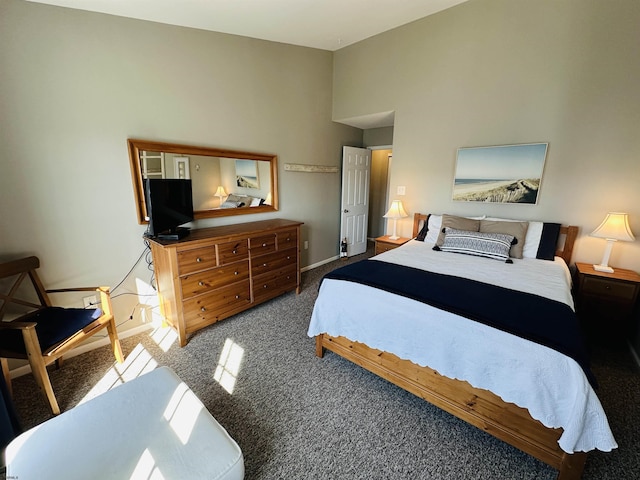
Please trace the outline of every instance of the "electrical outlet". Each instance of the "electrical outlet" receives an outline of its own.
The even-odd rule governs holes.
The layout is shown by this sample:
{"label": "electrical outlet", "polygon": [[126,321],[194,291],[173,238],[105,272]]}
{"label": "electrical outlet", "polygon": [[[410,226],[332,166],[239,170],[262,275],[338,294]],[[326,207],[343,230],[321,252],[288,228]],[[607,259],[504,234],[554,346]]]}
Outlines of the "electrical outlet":
{"label": "electrical outlet", "polygon": [[308,241],[304,241],[304,248],[305,250],[308,249],[309,243]]}
{"label": "electrical outlet", "polygon": [[91,296],[83,297],[83,302],[84,308],[89,308],[93,306],[97,305],[97,298],[96,294]]}
{"label": "electrical outlet", "polygon": [[401,196],[406,194],[406,187],[404,186],[397,186],[397,195]]}

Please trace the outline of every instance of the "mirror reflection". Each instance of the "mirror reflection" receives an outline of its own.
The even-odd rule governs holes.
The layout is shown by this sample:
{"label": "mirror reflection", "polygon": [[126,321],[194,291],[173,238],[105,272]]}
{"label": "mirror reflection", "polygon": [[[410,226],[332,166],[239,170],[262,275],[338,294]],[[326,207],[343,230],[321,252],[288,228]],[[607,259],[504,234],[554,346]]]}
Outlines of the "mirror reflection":
{"label": "mirror reflection", "polygon": [[273,155],[200,147],[135,140],[129,140],[129,147],[134,187],[140,223],[146,223],[146,211],[144,189],[144,178],[183,178],[192,180],[194,210],[196,219],[273,211],[277,210],[277,157]]}

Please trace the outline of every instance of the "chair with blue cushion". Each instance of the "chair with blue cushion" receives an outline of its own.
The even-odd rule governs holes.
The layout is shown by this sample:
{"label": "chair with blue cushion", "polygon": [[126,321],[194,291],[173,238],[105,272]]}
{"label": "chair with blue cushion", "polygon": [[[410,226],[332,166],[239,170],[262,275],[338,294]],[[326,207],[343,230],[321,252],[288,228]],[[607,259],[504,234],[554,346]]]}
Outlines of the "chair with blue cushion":
{"label": "chair with blue cushion", "polygon": [[[106,328],[109,336],[115,358],[119,363],[124,360],[116,329],[108,287],[86,287],[49,290],[45,290],[36,271],[40,265],[39,258],[32,256],[0,264],[0,285],[9,286],[8,293],[0,293],[0,359],[5,380],[10,389],[11,384],[7,359],[24,359],[28,360],[37,384],[48,400],[52,413],[58,415],[60,411],[47,371],[47,366],[55,362],[59,366],[64,355],[89,337]],[[76,292],[93,291],[99,293],[101,308],[92,309],[55,307],[51,303],[48,293]],[[6,312],[14,313],[15,308],[22,311],[20,316],[9,321],[3,321]],[[22,280],[29,279],[33,288],[28,288],[29,283]]]}

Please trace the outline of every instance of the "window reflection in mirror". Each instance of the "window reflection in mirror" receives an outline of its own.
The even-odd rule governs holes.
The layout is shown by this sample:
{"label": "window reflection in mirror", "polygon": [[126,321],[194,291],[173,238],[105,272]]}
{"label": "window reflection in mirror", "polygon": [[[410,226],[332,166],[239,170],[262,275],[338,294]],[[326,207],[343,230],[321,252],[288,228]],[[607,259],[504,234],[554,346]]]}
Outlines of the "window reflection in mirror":
{"label": "window reflection in mirror", "polygon": [[277,157],[273,155],[237,151],[135,140],[129,140],[129,148],[133,180],[140,223],[145,223],[146,211],[143,178],[186,178],[192,180],[193,200],[196,219],[273,211],[277,210]]}

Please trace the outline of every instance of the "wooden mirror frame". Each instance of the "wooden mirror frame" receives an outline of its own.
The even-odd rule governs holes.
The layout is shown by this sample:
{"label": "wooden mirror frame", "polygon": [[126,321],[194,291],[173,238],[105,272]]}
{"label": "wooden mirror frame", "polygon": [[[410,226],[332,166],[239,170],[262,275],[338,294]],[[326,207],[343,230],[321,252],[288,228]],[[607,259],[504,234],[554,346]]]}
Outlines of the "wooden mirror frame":
{"label": "wooden mirror frame", "polygon": [[270,162],[271,204],[251,207],[227,208],[194,211],[194,219],[199,219],[272,212],[278,210],[277,155],[243,151],[229,150],[215,148],[132,139],[128,139],[128,145],[133,185],[139,224],[148,224],[141,166],[140,151],[162,152],[185,155],[207,156],[221,158],[253,160]]}

